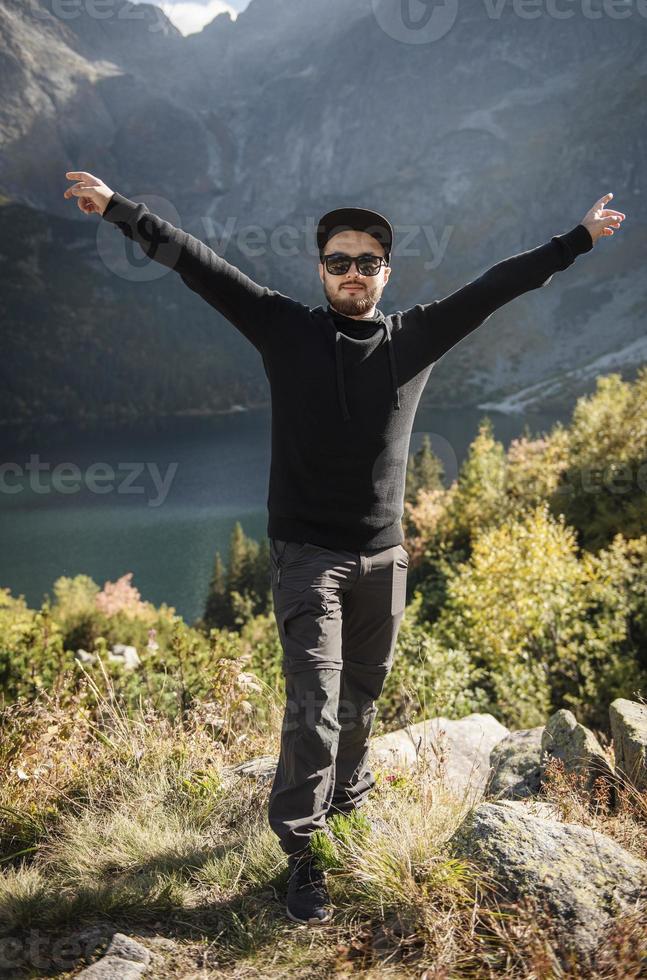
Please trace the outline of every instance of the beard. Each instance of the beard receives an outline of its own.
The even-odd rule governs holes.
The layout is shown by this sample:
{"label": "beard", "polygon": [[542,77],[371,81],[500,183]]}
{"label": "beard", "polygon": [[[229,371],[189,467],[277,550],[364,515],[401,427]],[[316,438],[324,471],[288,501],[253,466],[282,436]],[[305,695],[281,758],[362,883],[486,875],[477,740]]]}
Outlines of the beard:
{"label": "beard", "polygon": [[340,313],[347,316],[360,316],[370,311],[379,301],[382,291],[378,285],[371,285],[363,283],[364,289],[360,292],[352,293],[340,288],[334,296],[325,281],[323,285],[325,295],[329,303]]}

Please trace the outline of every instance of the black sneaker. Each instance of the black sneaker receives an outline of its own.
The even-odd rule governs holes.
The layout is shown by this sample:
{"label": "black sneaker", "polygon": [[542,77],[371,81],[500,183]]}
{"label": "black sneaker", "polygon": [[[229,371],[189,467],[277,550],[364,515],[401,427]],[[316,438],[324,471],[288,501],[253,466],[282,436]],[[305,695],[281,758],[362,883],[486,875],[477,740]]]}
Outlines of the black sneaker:
{"label": "black sneaker", "polygon": [[318,925],[330,921],[333,912],[325,906],[331,903],[325,880],[325,875],[312,852],[306,851],[304,855],[288,857],[289,879],[286,909],[288,917],[298,923],[309,925]]}

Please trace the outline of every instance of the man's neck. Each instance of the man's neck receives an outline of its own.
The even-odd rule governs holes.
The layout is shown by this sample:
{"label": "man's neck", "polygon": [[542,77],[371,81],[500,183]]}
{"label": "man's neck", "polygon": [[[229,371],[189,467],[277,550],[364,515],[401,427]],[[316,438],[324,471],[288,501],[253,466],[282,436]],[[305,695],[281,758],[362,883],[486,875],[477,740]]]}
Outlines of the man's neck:
{"label": "man's neck", "polygon": [[369,311],[363,314],[353,315],[343,313],[335,308],[331,303],[329,303],[330,309],[340,315],[351,319],[360,320],[371,320],[376,318],[377,314],[377,307],[375,306]]}

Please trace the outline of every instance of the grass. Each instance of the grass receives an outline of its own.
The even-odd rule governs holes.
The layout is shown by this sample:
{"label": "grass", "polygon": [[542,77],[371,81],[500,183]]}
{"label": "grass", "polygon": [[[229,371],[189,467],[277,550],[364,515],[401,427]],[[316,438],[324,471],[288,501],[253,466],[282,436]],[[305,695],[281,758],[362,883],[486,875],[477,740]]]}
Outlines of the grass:
{"label": "grass", "polygon": [[[397,778],[378,769],[376,788],[362,812],[330,818],[333,839],[318,833],[314,843],[328,870],[329,889],[336,908],[333,924],[315,931],[295,926],[284,917],[283,899],[287,882],[285,858],[265,819],[269,785],[230,772],[231,765],[255,755],[277,754],[281,705],[274,706],[272,731],[232,732],[225,745],[215,740],[199,711],[176,725],[146,710],[129,719],[109,691],[94,714],[85,711],[83,697],[64,709],[45,694],[36,702],[19,704],[4,713],[7,777],[0,790],[1,841],[0,892],[0,960],[10,958],[12,976],[74,976],[116,930],[140,938],[154,952],[150,976],[169,977],[383,977],[626,978],[643,976],[647,926],[644,909],[618,920],[601,945],[594,972],[580,973],[576,963],[556,954],[561,938],[533,904],[501,905],[491,881],[478,869],[450,856],[446,843],[470,809],[425,762]],[[564,819],[573,819],[611,835],[636,854],[647,857],[647,799],[627,785],[618,785],[618,805],[614,811],[585,793],[583,785],[555,767],[543,795],[558,806]]]}

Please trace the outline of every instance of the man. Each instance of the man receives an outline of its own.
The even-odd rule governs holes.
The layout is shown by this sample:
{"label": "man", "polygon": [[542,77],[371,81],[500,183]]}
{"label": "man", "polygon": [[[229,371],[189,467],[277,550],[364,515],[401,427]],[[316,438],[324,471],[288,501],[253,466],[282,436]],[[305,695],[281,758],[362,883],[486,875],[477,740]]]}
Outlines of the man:
{"label": "man", "polygon": [[382,214],[361,208],[341,208],[324,215],[318,226],[319,273],[328,305],[313,309],[272,289],[260,286],[201,242],[84,172],[70,172],[65,198],[76,197],[83,213],[98,213],[141,246],[147,256],[177,271],[184,283],[235,325],[260,352],[272,393],[272,450],[268,502],[274,609],[283,651],[286,704],[279,761],[269,800],[269,821],[290,861],[287,914],[298,923],[319,924],[331,918],[325,878],[309,846],[314,830],[325,830],[328,814],[360,809],[375,782],[366,760],[377,701],[392,664],[396,640],[405,605],[408,554],[403,546],[402,517],[409,442],[416,409],[434,363],[499,308],[523,293],[548,284],[556,271],[566,269],[600,237],[612,235],[625,215],[605,207],[613,194],[602,196],[575,227],[544,244],[504,260],[447,297],[386,316],[376,307],[391,273],[392,226]]}

